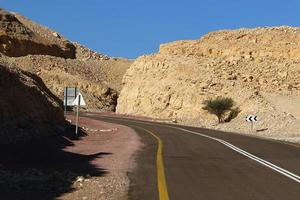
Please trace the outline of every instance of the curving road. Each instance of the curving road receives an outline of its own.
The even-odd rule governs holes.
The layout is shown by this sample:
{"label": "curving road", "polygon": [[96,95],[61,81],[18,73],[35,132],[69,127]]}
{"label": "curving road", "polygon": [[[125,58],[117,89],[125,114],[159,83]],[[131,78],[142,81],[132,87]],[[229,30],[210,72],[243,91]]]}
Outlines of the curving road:
{"label": "curving road", "polygon": [[135,171],[129,174],[131,181],[131,185],[129,195],[130,199],[137,200],[153,200],[157,199],[162,200],[238,200],[300,200],[300,151],[300,146],[264,139],[198,128],[166,124],[98,115],[99,114],[86,113],[85,116],[95,119],[125,125],[135,129],[144,144],[143,149],[138,153],[137,158],[138,165]]}

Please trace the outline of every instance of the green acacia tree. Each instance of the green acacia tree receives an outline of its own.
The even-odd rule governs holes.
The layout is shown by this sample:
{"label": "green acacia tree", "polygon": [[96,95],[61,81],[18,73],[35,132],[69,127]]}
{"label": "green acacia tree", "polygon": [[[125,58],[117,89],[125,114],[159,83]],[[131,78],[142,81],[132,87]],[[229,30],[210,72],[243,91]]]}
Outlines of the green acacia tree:
{"label": "green acacia tree", "polygon": [[216,99],[212,99],[206,100],[202,103],[206,106],[204,106],[203,109],[208,111],[208,112],[217,116],[219,124],[220,123],[222,123],[226,120],[224,119],[226,111],[231,111],[233,110],[234,102],[232,99],[233,98],[223,97],[217,97]]}

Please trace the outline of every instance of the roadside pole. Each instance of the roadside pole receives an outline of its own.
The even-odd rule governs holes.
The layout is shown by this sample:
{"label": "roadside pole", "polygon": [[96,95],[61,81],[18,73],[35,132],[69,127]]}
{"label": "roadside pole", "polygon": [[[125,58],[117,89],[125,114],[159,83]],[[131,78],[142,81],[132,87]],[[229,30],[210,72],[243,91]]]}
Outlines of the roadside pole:
{"label": "roadside pole", "polygon": [[65,117],[67,113],[67,108],[68,94],[68,87],[65,87],[65,99],[64,112]]}
{"label": "roadside pole", "polygon": [[[75,87],[75,97],[77,97],[77,87]],[[73,113],[74,111],[74,116],[76,116],[76,111],[74,109]],[[80,104],[79,103],[79,105],[80,105]]]}
{"label": "roadside pole", "polygon": [[79,118],[78,120],[79,116],[79,108],[81,99],[81,95],[78,95],[77,109],[76,118],[76,128],[75,133],[77,137],[78,133],[78,122]]}

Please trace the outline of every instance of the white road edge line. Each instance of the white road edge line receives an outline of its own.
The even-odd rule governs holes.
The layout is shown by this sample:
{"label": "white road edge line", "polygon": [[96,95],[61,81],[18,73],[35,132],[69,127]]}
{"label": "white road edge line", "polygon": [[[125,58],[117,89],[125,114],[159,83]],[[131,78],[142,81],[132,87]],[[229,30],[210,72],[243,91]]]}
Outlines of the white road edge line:
{"label": "white road edge line", "polygon": [[[248,152],[243,150],[224,140],[209,136],[198,132],[192,131],[186,129],[175,127],[168,125],[162,125],[160,126],[169,127],[175,129],[181,130],[187,132],[200,136],[208,138],[218,142],[226,146],[234,151],[243,155],[277,172],[293,180],[298,183],[300,183],[300,176],[295,174],[276,165],[270,162],[256,156]],[[121,118],[108,117],[106,118],[117,119],[124,121],[131,121],[132,123],[132,120]],[[151,125],[154,125],[151,123],[139,121],[135,121],[133,122]]]}
{"label": "white road edge line", "polygon": [[214,140],[221,143],[226,146],[235,151],[257,162],[265,166],[270,168],[279,173],[297,182],[298,183],[300,183],[300,176],[297,175],[274,164],[270,162],[260,158],[254,155],[235,146],[223,140],[209,136],[196,132],[188,130],[181,128],[174,127],[170,126],[167,127],[170,127],[184,131],[204,137]]}

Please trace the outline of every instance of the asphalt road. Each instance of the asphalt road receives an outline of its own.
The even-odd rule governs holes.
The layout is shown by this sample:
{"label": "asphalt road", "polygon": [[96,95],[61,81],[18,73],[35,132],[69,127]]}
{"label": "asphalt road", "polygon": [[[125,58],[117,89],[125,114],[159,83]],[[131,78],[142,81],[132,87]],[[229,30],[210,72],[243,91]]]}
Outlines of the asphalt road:
{"label": "asphalt road", "polygon": [[199,128],[181,126],[127,119],[107,117],[87,114],[92,118],[124,125],[131,127],[136,130],[144,144],[143,149],[138,153],[137,158],[138,165],[135,171],[129,174],[131,181],[131,185],[129,195],[131,200],[153,200],[157,199],[164,200],[239,200],[300,200],[300,151],[300,146],[259,138],[244,136],[237,134],[221,132]]}

